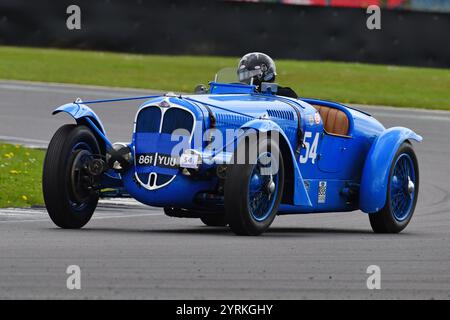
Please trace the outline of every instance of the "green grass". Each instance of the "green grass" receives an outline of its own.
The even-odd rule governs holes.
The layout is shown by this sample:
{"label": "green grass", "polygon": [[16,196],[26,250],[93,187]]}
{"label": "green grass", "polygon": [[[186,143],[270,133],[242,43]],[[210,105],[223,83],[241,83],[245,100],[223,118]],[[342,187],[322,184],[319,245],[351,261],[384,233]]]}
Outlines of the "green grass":
{"label": "green grass", "polygon": [[[221,68],[237,65],[238,58],[213,57],[169,56],[127,54],[66,50],[6,47],[0,47],[0,79],[40,81],[154,89],[183,92],[191,92],[197,83],[206,83],[213,78],[214,73]],[[339,101],[345,103],[354,103],[440,109],[450,110],[450,69],[442,69],[403,67],[349,63],[293,61],[289,60],[278,60],[277,65],[279,75],[277,80],[280,84],[293,87],[302,97],[314,97]]]}
{"label": "green grass", "polygon": [[26,207],[34,205],[43,205],[43,200],[41,186],[42,165],[45,153],[43,150],[25,148],[18,145],[4,144],[0,144],[0,208],[5,207]]}

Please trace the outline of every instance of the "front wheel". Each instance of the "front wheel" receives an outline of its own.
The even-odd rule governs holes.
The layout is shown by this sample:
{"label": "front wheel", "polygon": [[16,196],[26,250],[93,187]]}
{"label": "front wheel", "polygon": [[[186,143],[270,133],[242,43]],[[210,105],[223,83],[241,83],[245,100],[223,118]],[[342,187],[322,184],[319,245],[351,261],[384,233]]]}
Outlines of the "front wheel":
{"label": "front wheel", "polygon": [[258,235],[267,230],[272,223],[277,213],[282,198],[284,179],[284,173],[283,158],[277,143],[270,139],[264,139],[259,142],[258,150],[252,150],[252,144],[244,139],[237,150],[238,153],[245,151],[246,155],[247,163],[243,164],[238,163],[229,165],[226,172],[225,191],[225,204],[226,218],[232,231],[238,235]]}
{"label": "front wheel", "polygon": [[406,227],[412,218],[416,205],[419,189],[419,179],[418,162],[414,151],[410,143],[406,142],[401,145],[393,159],[389,175],[386,199],[386,203],[383,209],[375,213],[369,214],[370,223],[374,232],[379,233],[398,233]]}
{"label": "front wheel", "polygon": [[87,163],[92,159],[93,155],[97,155],[101,152],[97,141],[90,129],[85,126],[71,125],[64,125],[54,135],[48,147],[44,162],[42,183],[44,200],[47,210],[52,221],[58,226],[62,228],[74,229],[83,227],[90,219],[97,205],[99,197],[99,192],[92,189],[93,180],[86,172]]}

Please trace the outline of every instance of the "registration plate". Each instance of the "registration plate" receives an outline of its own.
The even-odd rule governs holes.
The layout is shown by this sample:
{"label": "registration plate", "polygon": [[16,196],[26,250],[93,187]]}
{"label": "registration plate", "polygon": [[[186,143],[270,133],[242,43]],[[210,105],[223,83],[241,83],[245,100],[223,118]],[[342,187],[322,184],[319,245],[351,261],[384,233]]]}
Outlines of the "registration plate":
{"label": "registration plate", "polygon": [[145,154],[137,154],[136,158],[137,160],[137,164],[143,166],[155,166],[169,168],[178,168],[179,166],[179,158],[170,155],[153,153],[147,153]]}

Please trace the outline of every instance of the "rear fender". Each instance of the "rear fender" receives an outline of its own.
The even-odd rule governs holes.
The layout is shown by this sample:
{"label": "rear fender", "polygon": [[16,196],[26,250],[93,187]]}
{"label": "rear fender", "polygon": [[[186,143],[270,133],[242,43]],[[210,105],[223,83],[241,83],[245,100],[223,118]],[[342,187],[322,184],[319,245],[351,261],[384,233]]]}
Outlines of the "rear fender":
{"label": "rear fender", "polygon": [[283,155],[286,160],[290,161],[292,165],[291,167],[293,171],[292,173],[294,177],[293,180],[294,181],[293,188],[293,204],[298,206],[302,206],[307,208],[311,208],[312,206],[310,199],[305,187],[303,178],[297,163],[296,158],[292,149],[290,145],[289,141],[284,132],[279,125],[274,122],[270,120],[255,119],[245,123],[242,127],[242,129],[253,129],[262,132],[266,133],[270,131],[277,131],[280,135],[280,140],[283,139],[280,143],[287,147]]}
{"label": "rear fender", "polygon": [[422,137],[411,130],[403,127],[394,127],[386,130],[378,137],[376,138],[369,151],[366,158],[362,174],[361,180],[359,202],[360,209],[364,212],[369,213],[373,213],[379,211],[385,206],[388,182],[391,165],[394,157],[398,149],[403,142],[411,140],[422,141]]}

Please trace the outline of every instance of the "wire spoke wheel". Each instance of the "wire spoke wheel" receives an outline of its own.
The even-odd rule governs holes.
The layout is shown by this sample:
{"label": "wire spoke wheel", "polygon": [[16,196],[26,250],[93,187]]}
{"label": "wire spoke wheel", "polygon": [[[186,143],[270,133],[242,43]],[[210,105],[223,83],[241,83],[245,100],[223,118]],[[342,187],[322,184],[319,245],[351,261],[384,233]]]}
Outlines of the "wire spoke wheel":
{"label": "wire spoke wheel", "polygon": [[267,163],[270,163],[271,153],[267,152],[259,156],[257,162],[254,166],[249,182],[248,190],[249,210],[253,218],[258,221],[264,221],[270,214],[276,199],[273,195],[277,193],[278,187],[278,174],[265,174],[264,170],[269,170]]}
{"label": "wire spoke wheel", "polygon": [[227,169],[225,185],[225,208],[226,218],[232,231],[239,235],[258,235],[267,230],[275,218],[280,204],[283,192],[284,176],[284,171],[283,158],[278,145],[275,141],[266,138],[258,141],[260,148],[257,152],[253,153],[249,152],[249,145],[241,142],[247,153],[249,162],[242,164],[232,164]]}
{"label": "wire spoke wheel", "polygon": [[415,188],[416,178],[413,161],[409,155],[404,153],[398,157],[394,167],[393,174],[391,180],[391,186],[390,190],[391,194],[391,199],[390,204],[394,218],[400,221],[404,220],[410,215],[415,193]]}
{"label": "wire spoke wheel", "polygon": [[414,212],[417,200],[419,188],[419,175],[417,158],[413,149],[410,143],[404,142],[397,151],[392,162],[388,178],[388,186],[386,194],[386,202],[383,208],[377,212],[369,214],[370,223],[374,232],[381,233],[397,233],[403,230],[409,224]]}

